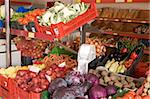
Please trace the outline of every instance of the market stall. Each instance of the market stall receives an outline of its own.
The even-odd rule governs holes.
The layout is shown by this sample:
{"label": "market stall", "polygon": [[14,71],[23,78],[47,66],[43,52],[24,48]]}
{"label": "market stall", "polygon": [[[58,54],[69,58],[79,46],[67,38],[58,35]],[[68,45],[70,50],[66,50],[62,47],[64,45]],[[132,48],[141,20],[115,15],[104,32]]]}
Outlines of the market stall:
{"label": "market stall", "polygon": [[[65,3],[55,1],[49,2],[51,7],[47,7],[43,6],[36,9],[37,6],[33,6],[33,1],[24,2],[20,1],[10,1],[14,4],[17,2],[17,4],[30,5],[30,7],[24,7],[14,8],[9,6],[9,0],[5,0],[6,5],[0,5],[0,32],[4,34],[6,33],[6,40],[0,40],[0,55],[5,54],[5,58],[0,56],[0,65],[0,97],[7,99],[150,99],[150,81],[149,50],[150,16],[148,15],[150,10],[140,9],[128,9],[107,7],[99,8],[99,3],[122,3],[143,2],[150,3],[146,0],[144,1],[136,0],[82,0],[69,0]],[[12,55],[15,51],[19,52],[17,55]],[[48,0],[43,2],[47,5]],[[1,4],[5,3],[2,0]]]}

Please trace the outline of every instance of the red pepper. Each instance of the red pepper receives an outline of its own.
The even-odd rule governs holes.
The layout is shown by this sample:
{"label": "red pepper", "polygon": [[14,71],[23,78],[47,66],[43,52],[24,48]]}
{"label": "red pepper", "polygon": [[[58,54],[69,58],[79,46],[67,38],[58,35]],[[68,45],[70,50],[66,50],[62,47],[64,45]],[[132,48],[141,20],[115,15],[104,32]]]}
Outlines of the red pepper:
{"label": "red pepper", "polygon": [[125,53],[129,50],[126,48],[122,48],[121,52],[124,53]]}
{"label": "red pepper", "polygon": [[131,59],[135,60],[138,56],[136,53],[137,52],[132,52],[130,56]]}
{"label": "red pepper", "polygon": [[132,65],[133,61],[133,59],[128,59],[130,60],[125,61],[125,67],[128,68]]}

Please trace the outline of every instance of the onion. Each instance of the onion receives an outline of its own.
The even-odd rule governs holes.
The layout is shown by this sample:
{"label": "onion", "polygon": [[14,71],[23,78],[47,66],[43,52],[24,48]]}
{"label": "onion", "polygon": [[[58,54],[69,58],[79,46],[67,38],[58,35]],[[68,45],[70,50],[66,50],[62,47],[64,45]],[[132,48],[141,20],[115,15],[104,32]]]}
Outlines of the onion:
{"label": "onion", "polygon": [[90,74],[86,74],[85,77],[86,81],[92,84],[93,85],[98,85],[99,83],[99,79],[96,75],[89,73]]}
{"label": "onion", "polygon": [[96,99],[103,98],[107,97],[107,94],[106,89],[101,86],[97,85],[93,86],[89,91],[89,95],[90,99]]}
{"label": "onion", "polygon": [[105,89],[107,90],[107,94],[110,95],[116,94],[117,92],[116,88],[114,87],[116,86],[111,85],[109,87],[108,85]]}

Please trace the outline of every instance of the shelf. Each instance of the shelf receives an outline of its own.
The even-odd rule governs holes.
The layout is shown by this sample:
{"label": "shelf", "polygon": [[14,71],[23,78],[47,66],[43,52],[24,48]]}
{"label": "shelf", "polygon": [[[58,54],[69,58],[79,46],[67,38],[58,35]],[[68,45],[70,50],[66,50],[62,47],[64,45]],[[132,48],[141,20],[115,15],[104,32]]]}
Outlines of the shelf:
{"label": "shelf", "polygon": [[114,35],[119,36],[125,36],[134,38],[145,39],[150,39],[150,36],[146,34],[138,34],[130,32],[118,32],[106,31],[101,32],[104,34]]}
{"label": "shelf", "polygon": [[144,50],[144,54],[150,54],[150,50]]}
{"label": "shelf", "polygon": [[[147,3],[150,1],[148,0],[91,0],[89,1],[93,1],[97,3],[145,3],[143,2]],[[75,0],[77,2],[86,1],[88,0]]]}
{"label": "shelf", "polygon": [[[21,30],[11,29],[11,34],[14,35],[26,37],[33,38],[37,38],[43,40],[48,40],[53,41],[54,39],[55,38],[51,35],[38,32],[33,33],[35,32],[30,32],[23,30]],[[0,30],[0,32],[6,32],[4,28]]]}
{"label": "shelf", "polygon": [[[11,4],[24,5],[32,5],[32,2],[24,1],[11,0]],[[4,4],[4,0],[0,0],[0,4]]]}
{"label": "shelf", "polygon": [[96,20],[99,20],[104,21],[102,20],[107,21],[111,21],[118,22],[122,22],[135,23],[150,23],[150,20],[142,20],[130,19],[126,19],[112,18],[105,18],[97,17]]}

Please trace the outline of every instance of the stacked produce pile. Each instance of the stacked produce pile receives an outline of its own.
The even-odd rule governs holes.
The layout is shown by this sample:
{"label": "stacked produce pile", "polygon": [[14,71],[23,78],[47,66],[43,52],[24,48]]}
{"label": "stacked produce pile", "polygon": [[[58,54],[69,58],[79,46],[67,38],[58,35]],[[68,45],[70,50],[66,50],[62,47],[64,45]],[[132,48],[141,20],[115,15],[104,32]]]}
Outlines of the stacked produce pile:
{"label": "stacked produce pile", "polygon": [[27,25],[29,22],[33,22],[36,21],[37,16],[39,16],[43,14],[44,12],[45,14],[45,10],[43,9],[35,9],[35,10],[28,12],[24,14],[24,17],[20,18],[19,17],[17,21],[21,24],[23,25]]}
{"label": "stacked produce pile", "polygon": [[[57,78],[51,82],[48,89],[50,96],[53,99],[74,99],[78,98],[85,99],[98,99],[102,98],[109,99],[115,99],[120,96],[121,98],[125,93],[129,92],[129,89],[133,89],[138,88],[141,84],[137,79],[137,81],[130,77],[122,76],[121,76],[111,73],[106,72],[108,71],[92,70],[92,73],[90,69],[90,73],[86,74],[80,74],[80,72],[76,71],[72,71],[68,73],[67,74],[64,79],[60,78]],[[125,99],[129,99],[131,98],[127,98]],[[131,82],[131,86],[130,84]]]}
{"label": "stacked produce pile", "polygon": [[13,78],[15,78],[17,73],[17,71],[22,70],[28,70],[28,66],[21,66],[23,67],[19,66],[14,66],[6,68],[1,68],[0,70],[0,74],[6,77]]}
{"label": "stacked produce pile", "polygon": [[123,73],[132,66],[133,62],[139,57],[138,55],[140,50],[139,48],[139,51],[137,47],[134,51],[134,48],[138,45],[137,40],[138,39],[134,39],[123,37],[125,38],[120,39],[117,45],[117,49],[112,50],[109,55],[108,60],[105,65],[105,66],[109,71],[117,73]]}
{"label": "stacked produce pile", "polygon": [[[107,42],[106,39],[102,39],[95,37],[91,38],[86,38],[86,44],[88,44],[95,45],[96,49],[96,55],[99,56],[104,56],[106,52],[106,47],[104,46],[104,42]],[[78,37],[73,41],[67,42],[64,44],[68,47],[78,51],[80,43],[80,38]]]}
{"label": "stacked produce pile", "polygon": [[[58,78],[64,78],[66,74],[72,70],[73,70],[73,67],[71,67],[68,65],[67,64],[69,61],[73,61],[71,60],[66,60],[65,58],[66,62],[66,65],[65,62],[61,64],[57,65],[59,63],[57,63],[58,59],[60,62],[62,60],[63,62],[62,57],[60,61],[59,59],[60,59],[58,56],[58,58],[57,62],[55,57],[51,57],[53,60],[53,62],[44,68],[42,68],[42,70],[35,73],[36,70],[37,72],[37,68],[34,67],[34,69],[26,70],[21,70],[17,72],[17,75],[15,79],[16,80],[19,87],[26,91],[32,92],[36,92],[37,93],[47,89],[50,82],[55,79]],[[68,57],[67,59],[69,59]],[[72,65],[71,63],[70,65]],[[35,72],[32,72],[33,71]]]}
{"label": "stacked produce pile", "polygon": [[48,9],[45,13],[38,17],[38,21],[40,25],[46,26],[50,26],[52,24],[56,24],[61,22],[65,23],[71,20],[84,13],[88,10],[89,6],[89,5],[86,4],[82,2],[83,3],[71,4],[67,4],[67,5],[62,3],[56,2],[55,2],[54,6]]}
{"label": "stacked produce pile", "polygon": [[17,49],[21,51],[22,56],[35,58],[39,58],[43,57],[43,53],[44,53],[46,48],[48,44],[48,42],[41,40],[35,40],[37,39],[31,40],[26,40],[25,38],[21,37],[18,37],[14,38],[14,41],[17,47]]}
{"label": "stacked produce pile", "polygon": [[138,82],[140,81],[137,81],[131,77],[125,76],[121,76],[117,74],[110,72],[109,72],[105,70],[101,70],[97,68],[96,70],[92,70],[92,69],[88,72],[96,75],[99,77],[100,84],[106,86],[110,85],[114,85],[122,89],[127,88],[131,89],[135,89],[141,86],[138,85],[142,84]]}
{"label": "stacked produce pile", "polygon": [[20,70],[22,71],[18,71],[17,74],[16,78],[15,79],[17,83],[18,86],[22,89],[26,91],[31,92],[31,91],[34,92],[40,92],[47,89],[47,88],[49,84],[49,82],[46,78],[44,74],[44,77],[40,75],[37,74],[37,73],[27,70]]}
{"label": "stacked produce pile", "polygon": [[52,66],[50,65],[55,64],[61,67],[62,65],[62,67],[65,66],[68,68],[75,68],[77,65],[77,61],[73,59],[70,59],[72,58],[67,55],[58,55],[60,56],[53,54],[52,53],[49,57],[47,55],[43,60],[43,62],[47,68],[47,66]]}

